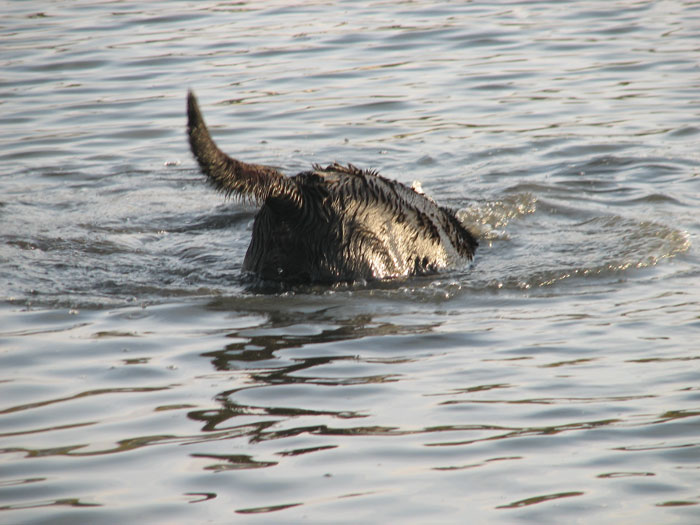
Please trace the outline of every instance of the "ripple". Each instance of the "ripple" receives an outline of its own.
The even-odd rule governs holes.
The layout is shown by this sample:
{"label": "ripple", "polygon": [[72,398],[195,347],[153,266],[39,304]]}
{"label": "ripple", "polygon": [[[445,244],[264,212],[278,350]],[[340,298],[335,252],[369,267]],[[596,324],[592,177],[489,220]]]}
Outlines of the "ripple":
{"label": "ripple", "polygon": [[495,507],[498,509],[511,509],[534,505],[564,498],[579,496],[583,496],[585,492],[575,491],[570,491],[568,492],[562,492],[531,497],[513,502],[508,504]]}

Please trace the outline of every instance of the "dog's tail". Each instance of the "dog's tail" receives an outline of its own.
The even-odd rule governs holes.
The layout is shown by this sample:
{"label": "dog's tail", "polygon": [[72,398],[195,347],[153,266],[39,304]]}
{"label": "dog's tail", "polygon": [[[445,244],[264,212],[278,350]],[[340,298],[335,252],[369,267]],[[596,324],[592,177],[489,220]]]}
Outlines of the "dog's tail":
{"label": "dog's tail", "polygon": [[261,203],[265,202],[268,198],[275,198],[297,207],[301,206],[301,196],[297,186],[288,178],[274,168],[261,165],[243,163],[230,157],[221,151],[213,141],[204,121],[195,96],[190,90],[187,98],[188,130],[190,146],[193,154],[197,160],[202,171],[216,188],[228,195],[234,194]]}

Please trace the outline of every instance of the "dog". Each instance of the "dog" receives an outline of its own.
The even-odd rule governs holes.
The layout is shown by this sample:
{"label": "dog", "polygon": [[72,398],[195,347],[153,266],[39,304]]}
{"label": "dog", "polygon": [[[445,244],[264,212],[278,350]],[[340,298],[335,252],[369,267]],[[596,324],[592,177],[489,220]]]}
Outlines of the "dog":
{"label": "dog", "polygon": [[438,204],[418,190],[381,176],[375,171],[334,163],[324,167],[313,165],[311,170],[289,177],[272,167],[242,162],[223,153],[214,142],[204,121],[195,94],[190,90],[187,97],[188,133],[191,150],[201,169],[213,186],[225,194],[241,197],[261,205],[253,224],[252,238],[243,262],[243,270],[265,281],[326,284],[396,279],[430,274],[465,266],[473,259],[478,243],[475,237],[457,218],[453,211]]}

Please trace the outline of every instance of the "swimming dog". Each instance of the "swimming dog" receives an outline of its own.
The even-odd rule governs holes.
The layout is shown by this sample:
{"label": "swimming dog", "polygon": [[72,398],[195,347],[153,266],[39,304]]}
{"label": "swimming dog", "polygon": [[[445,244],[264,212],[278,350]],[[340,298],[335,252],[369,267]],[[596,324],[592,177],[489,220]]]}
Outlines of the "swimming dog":
{"label": "swimming dog", "polygon": [[478,243],[475,237],[457,218],[453,211],[438,204],[418,190],[381,176],[375,171],[334,163],[324,167],[313,165],[311,170],[289,177],[272,167],[242,162],[223,153],[214,142],[204,121],[195,95],[190,91],[187,98],[188,133],[191,150],[201,169],[213,186],[225,194],[246,198],[260,206],[253,225],[252,238],[243,262],[243,270],[265,280],[293,283],[329,283],[381,280],[437,273],[442,270],[463,267],[472,260]]}

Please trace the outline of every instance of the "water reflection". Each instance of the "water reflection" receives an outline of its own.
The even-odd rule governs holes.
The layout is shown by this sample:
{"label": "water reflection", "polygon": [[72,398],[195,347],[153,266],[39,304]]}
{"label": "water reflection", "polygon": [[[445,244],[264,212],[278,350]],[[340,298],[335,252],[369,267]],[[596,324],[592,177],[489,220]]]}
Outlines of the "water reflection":
{"label": "water reflection", "polygon": [[506,505],[497,506],[496,509],[510,509],[528,506],[549,501],[558,499],[584,495],[584,492],[574,491],[569,492],[563,492],[538,496],[516,501]]}
{"label": "water reflection", "polygon": [[[253,368],[249,364],[264,362],[268,364],[279,363],[277,352],[295,348],[312,347],[375,336],[421,334],[428,333],[440,324],[435,322],[407,326],[385,322],[374,322],[372,314],[344,314],[342,310],[344,305],[343,298],[330,295],[315,302],[313,297],[288,297],[280,299],[273,297],[259,297],[252,300],[245,298],[230,299],[238,308],[243,302],[247,306],[244,312],[232,310],[232,314],[240,313],[245,316],[255,313],[262,313],[266,319],[249,327],[245,327],[229,333],[226,337],[237,340],[220,350],[201,354],[210,358],[215,369],[220,371]],[[273,384],[281,382],[278,378],[284,378],[283,382],[306,381],[290,376],[291,372],[327,363],[334,359],[347,359],[353,356],[334,356],[330,358],[318,357],[306,359],[304,363],[297,363],[256,375],[256,380]],[[217,300],[208,306],[215,311],[226,307],[226,300]],[[303,301],[310,301],[310,305],[305,309]]]}
{"label": "water reflection", "polygon": [[205,466],[204,470],[211,470],[219,472],[229,470],[249,469],[269,467],[277,464],[277,462],[269,461],[256,461],[249,455],[223,455],[201,454],[194,453],[190,457],[199,458],[214,459],[216,463]]}
{"label": "water reflection", "polygon": [[60,498],[62,499],[34,502],[27,504],[20,504],[0,506],[0,511],[27,509],[34,509],[34,508],[63,506],[74,507],[101,507],[101,504],[84,502],[77,498]]}
{"label": "water reflection", "polygon": [[[614,418],[562,422],[558,424],[518,427],[457,420],[450,424],[421,426],[384,424],[371,411],[348,408],[339,403],[337,408],[324,409],[319,401],[327,397],[325,388],[342,388],[399,383],[407,379],[401,368],[417,359],[404,354],[393,359],[385,358],[378,361],[392,369],[395,365],[397,372],[364,374],[338,373],[344,366],[377,365],[377,358],[342,352],[342,348],[361,348],[366,340],[378,336],[394,335],[398,337],[428,335],[438,329],[438,324],[403,325],[377,320],[368,313],[352,314],[326,302],[329,296],[306,305],[299,301],[280,300],[275,308],[269,310],[270,302],[262,298],[247,301],[245,311],[228,310],[232,305],[223,299],[209,303],[212,309],[247,318],[256,313],[265,313],[253,326],[243,326],[227,333],[225,338],[234,340],[220,349],[200,354],[219,372],[234,372],[237,376],[236,387],[221,391],[214,397],[220,408],[190,411],[187,417],[202,424],[202,431],[220,439],[222,431],[230,437],[245,438],[250,444],[284,440],[301,436],[427,436],[420,441],[424,447],[460,447],[534,436],[554,436],[574,431],[588,431],[618,425],[623,420]],[[423,392],[424,397],[449,396],[453,399],[436,401],[435,409],[463,404],[554,405],[588,404],[633,401],[652,396],[639,395],[580,398],[476,399],[471,397],[489,392],[518,392],[518,385],[510,383],[488,383],[452,389],[446,392]],[[195,456],[214,460],[202,468],[209,470],[251,469],[277,466],[279,461],[238,455],[200,455]],[[334,442],[288,448],[273,452],[280,457],[291,457],[331,450],[339,446]],[[464,465],[459,463],[429,467],[441,471],[459,470],[487,465],[497,460],[522,458],[519,456],[503,456]],[[587,363],[592,359],[573,359],[531,366],[542,369],[564,368]],[[349,426],[331,423],[371,418],[373,424]],[[519,501],[511,504],[517,506],[531,504],[538,498],[529,498],[526,503]],[[434,438],[442,434],[451,438],[443,440]]]}
{"label": "water reflection", "polygon": [[[381,374],[338,376],[308,373],[315,368],[319,369],[342,362],[376,364],[372,358],[361,358],[353,354],[338,354],[333,345],[339,343],[386,335],[401,336],[430,333],[438,324],[417,324],[410,326],[374,321],[370,314],[362,314],[339,316],[338,308],[325,306],[301,313],[297,307],[289,311],[282,308],[267,310],[269,303],[265,302],[260,306],[266,313],[266,319],[259,323],[230,332],[226,337],[235,340],[219,350],[203,353],[202,357],[209,358],[215,370],[239,372],[243,374],[242,386],[220,392],[215,398],[222,408],[190,411],[188,417],[203,423],[202,431],[209,432],[237,429],[247,436],[251,443],[291,437],[305,433],[323,435],[365,435],[394,434],[395,428],[374,426],[368,427],[333,428],[326,423],[273,430],[281,421],[312,417],[346,420],[367,417],[367,414],[351,410],[324,410],[300,407],[252,404],[236,401],[241,393],[260,392],[259,397],[266,398],[270,387],[294,387],[313,389],[308,393],[311,397],[318,395],[316,387],[344,387],[395,382],[399,380],[398,374]],[[286,357],[285,352],[293,349],[308,349],[310,353],[319,354],[329,351],[330,355],[313,355],[306,357]],[[334,448],[332,445],[279,453],[288,456]],[[222,309],[222,301],[217,301],[210,304],[213,309]],[[390,359],[382,362],[404,363],[410,360],[402,358],[394,361]],[[290,405],[299,404],[300,400],[290,396]],[[245,315],[249,315],[256,310],[255,306],[246,310]],[[251,422],[250,417],[263,419]]]}
{"label": "water reflection", "polygon": [[[442,442],[426,443],[425,446],[456,446],[469,445],[485,441],[502,440],[530,436],[550,436],[559,434],[564,432],[595,429],[601,427],[613,425],[622,421],[618,419],[611,419],[607,420],[568,423],[560,425],[536,427],[511,428],[497,427],[464,428],[459,426],[441,428],[440,430],[447,430],[451,431],[458,430],[462,431],[467,430],[497,430],[496,434],[488,437],[464,440]],[[434,429],[426,429],[431,431]]]}

